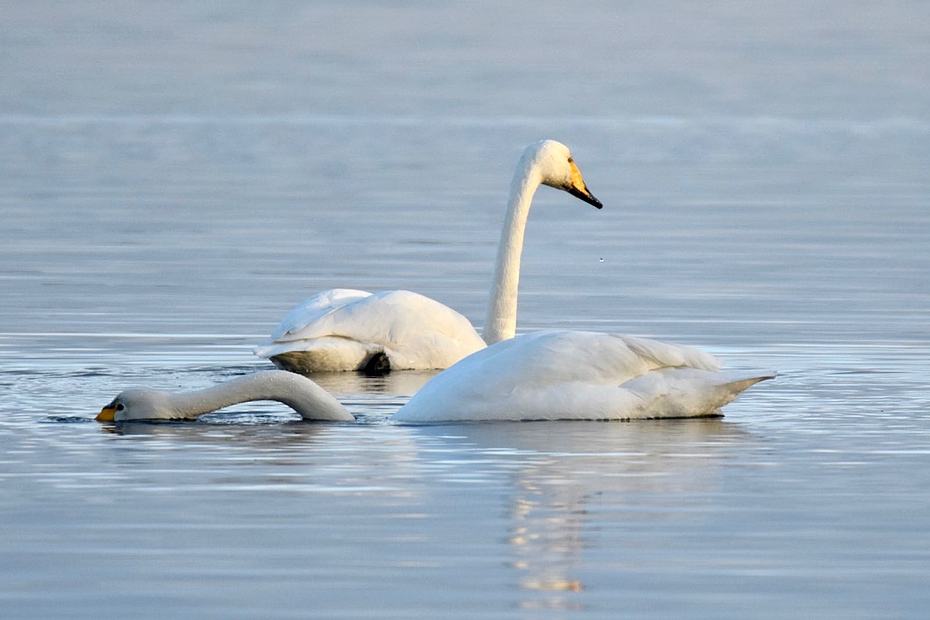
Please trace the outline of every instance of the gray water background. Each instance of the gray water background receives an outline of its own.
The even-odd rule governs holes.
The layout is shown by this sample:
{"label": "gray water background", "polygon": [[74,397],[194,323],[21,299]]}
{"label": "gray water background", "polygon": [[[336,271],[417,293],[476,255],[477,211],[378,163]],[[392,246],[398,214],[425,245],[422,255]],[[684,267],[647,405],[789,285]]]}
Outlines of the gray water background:
{"label": "gray water background", "polygon": [[[930,604],[930,396],[928,390],[930,327],[930,7],[920,2],[669,3],[634,6],[612,3],[354,3],[6,2],[0,8],[0,601],[4,618],[338,618],[922,618]],[[346,374],[317,377],[362,420],[356,425],[308,425],[277,405],[248,405],[189,424],[98,425],[90,419],[115,393],[131,385],[188,390],[268,366],[250,353],[294,304],[323,287],[406,288],[440,299],[480,325],[512,168],[527,142],[549,137],[568,143],[603,211],[543,187],[531,214],[521,280],[519,330],[560,327],[632,333],[703,347],[735,366],[778,370],[779,379],[752,388],[717,420],[634,423],[544,423],[402,427],[387,419],[430,376],[427,372],[368,379]]]}

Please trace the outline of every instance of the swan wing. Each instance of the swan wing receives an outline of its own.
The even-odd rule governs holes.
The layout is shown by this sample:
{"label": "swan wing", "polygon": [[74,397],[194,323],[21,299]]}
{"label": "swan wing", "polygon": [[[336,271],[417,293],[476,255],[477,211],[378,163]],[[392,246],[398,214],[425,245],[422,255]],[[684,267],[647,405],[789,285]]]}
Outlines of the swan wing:
{"label": "swan wing", "polygon": [[644,339],[610,334],[570,331],[544,331],[526,335],[498,343],[470,356],[433,378],[393,418],[401,422],[427,422],[487,420],[620,419],[713,415],[744,388],[771,375],[734,376],[719,371],[719,362],[711,356],[695,349]]}
{"label": "swan wing", "polygon": [[319,293],[306,299],[287,314],[272,333],[270,342],[283,342],[304,339],[304,330],[314,331],[313,324],[329,314],[357,301],[372,296],[369,292],[351,289],[330,289]]}
{"label": "swan wing", "polygon": [[363,305],[366,316],[362,317],[358,338],[381,344],[394,369],[415,368],[447,368],[472,353],[486,347],[483,340],[466,317],[447,306],[428,297],[408,291],[398,290],[375,294],[369,303]]}

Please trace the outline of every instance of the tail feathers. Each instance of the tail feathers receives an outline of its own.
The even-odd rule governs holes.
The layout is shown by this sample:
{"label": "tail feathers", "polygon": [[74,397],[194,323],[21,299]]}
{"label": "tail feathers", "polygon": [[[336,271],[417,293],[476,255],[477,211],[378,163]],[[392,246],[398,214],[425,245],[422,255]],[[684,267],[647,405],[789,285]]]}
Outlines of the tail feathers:
{"label": "tail feathers", "polygon": [[745,386],[739,389],[743,389],[759,382],[775,378],[778,374],[774,371],[742,370],[726,369],[713,373],[716,382],[722,385],[735,385],[748,382]]}
{"label": "tail feathers", "polygon": [[659,418],[687,417],[719,415],[719,409],[731,402],[742,392],[756,383],[776,377],[774,372],[764,373],[740,371],[713,372],[690,368],[671,368],[649,373],[624,384],[620,387],[635,393],[641,398],[642,408],[640,417]]}
{"label": "tail feathers", "polygon": [[744,376],[739,378],[729,380],[725,383],[721,384],[716,391],[720,401],[715,407],[718,409],[731,402],[745,390],[754,385],[762,381],[772,379],[776,376],[775,373],[768,373],[763,375],[758,375],[747,377]]}

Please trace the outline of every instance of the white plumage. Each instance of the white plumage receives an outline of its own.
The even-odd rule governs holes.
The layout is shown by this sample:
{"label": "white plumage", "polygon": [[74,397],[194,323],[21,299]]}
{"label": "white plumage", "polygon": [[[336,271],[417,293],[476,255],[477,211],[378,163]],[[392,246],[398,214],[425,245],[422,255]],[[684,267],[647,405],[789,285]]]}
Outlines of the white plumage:
{"label": "white plumage", "polygon": [[331,395],[311,380],[297,374],[279,370],[271,370],[246,375],[212,387],[186,392],[170,392],[141,388],[131,388],[122,392],[97,415],[96,420],[106,422],[117,422],[139,420],[190,420],[225,407],[246,402],[269,400],[280,402],[292,408],[305,419],[327,421],[354,421],[354,416]]}
{"label": "white plumage", "polygon": [[568,148],[560,143],[548,139],[527,147],[517,166],[511,187],[489,299],[483,339],[465,317],[441,303],[410,291],[388,291],[376,294],[350,289],[335,289],[322,292],[304,301],[284,318],[268,341],[255,349],[257,356],[271,359],[277,366],[305,374],[319,371],[370,370],[373,362],[380,364],[376,370],[442,369],[489,344],[514,336],[516,323],[518,284],[525,226],[534,195],[541,183],[561,189],[599,208],[602,204],[588,191]]}
{"label": "white plumage", "polygon": [[279,366],[302,373],[363,369],[375,355],[384,354],[393,370],[427,369],[446,368],[471,353],[484,347],[485,343],[464,316],[441,303],[419,294],[403,290],[382,292],[375,294],[349,289],[332,289],[311,297],[287,315],[272,335],[270,342],[256,349],[256,355],[274,360]]}
{"label": "white plumage", "polygon": [[719,415],[719,409],[734,399],[739,393],[757,382],[774,377],[774,373],[721,371],[719,360],[699,350],[646,339],[601,333],[574,331],[539,331],[497,343],[462,360],[433,378],[392,418],[396,421],[410,423],[523,420],[611,420],[696,417]]}

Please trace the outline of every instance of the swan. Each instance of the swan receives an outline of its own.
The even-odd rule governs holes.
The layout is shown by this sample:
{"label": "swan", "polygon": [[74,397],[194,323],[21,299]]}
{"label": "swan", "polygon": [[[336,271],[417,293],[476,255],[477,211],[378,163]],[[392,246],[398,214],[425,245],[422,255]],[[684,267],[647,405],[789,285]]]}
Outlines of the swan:
{"label": "swan", "polygon": [[269,370],[246,375],[216,386],[194,391],[178,393],[139,388],[125,390],[101,410],[95,419],[102,422],[113,422],[151,420],[191,420],[210,412],[239,403],[264,400],[278,401],[292,408],[306,420],[335,421],[355,421],[354,416],[330,394],[306,377],[281,370]]}
{"label": "swan", "polygon": [[545,140],[527,146],[516,168],[500,239],[482,338],[464,316],[443,304],[419,294],[402,290],[374,293],[351,289],[336,289],[324,291],[305,300],[287,315],[276,328],[268,341],[254,349],[257,356],[269,359],[280,368],[306,374],[321,371],[362,370],[372,372],[443,369],[490,344],[514,337],[515,332],[520,263],[526,225],[534,194],[541,184],[562,190],[600,209],[603,205],[588,190],[567,146],[553,140]]}
{"label": "swan", "polygon": [[474,421],[569,420],[621,420],[720,416],[719,410],[752,384],[775,377],[775,373],[722,371],[720,362],[712,356],[699,350],[652,340],[605,333],[558,330],[542,330],[499,342],[469,356],[435,376],[391,418],[399,423],[428,423]]}

